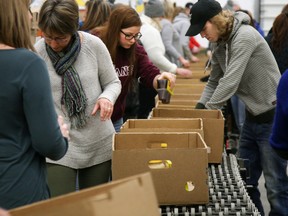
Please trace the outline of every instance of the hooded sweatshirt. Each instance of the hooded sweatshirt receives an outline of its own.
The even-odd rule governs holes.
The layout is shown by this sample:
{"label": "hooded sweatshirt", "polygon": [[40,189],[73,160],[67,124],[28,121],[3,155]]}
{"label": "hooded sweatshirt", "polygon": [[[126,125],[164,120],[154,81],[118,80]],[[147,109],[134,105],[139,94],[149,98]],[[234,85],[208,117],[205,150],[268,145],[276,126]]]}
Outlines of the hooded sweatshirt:
{"label": "hooded sweatshirt", "polygon": [[219,43],[213,44],[214,48],[212,56],[212,68],[209,80],[204,90],[199,102],[203,104],[210,109],[219,109],[235,94],[245,103],[247,111],[252,115],[256,116],[265,112],[271,110],[275,107],[276,99],[276,90],[280,77],[280,73],[277,64],[269,47],[264,38],[253,27],[249,25],[249,16],[242,12],[238,12],[233,16],[235,17],[232,31],[227,41],[223,41]]}
{"label": "hooded sweatshirt", "polygon": [[173,25],[174,29],[178,32],[180,39],[180,44],[182,48],[184,53],[188,59],[190,59],[192,58],[192,54],[189,47],[190,37],[185,35],[188,30],[190,25],[190,21],[188,16],[184,13],[180,13],[174,18],[173,23]]}

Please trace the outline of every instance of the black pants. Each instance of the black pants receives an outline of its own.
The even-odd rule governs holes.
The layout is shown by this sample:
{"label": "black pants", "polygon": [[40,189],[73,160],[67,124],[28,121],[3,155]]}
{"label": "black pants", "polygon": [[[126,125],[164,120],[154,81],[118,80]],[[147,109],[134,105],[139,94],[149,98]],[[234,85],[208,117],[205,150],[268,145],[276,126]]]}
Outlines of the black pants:
{"label": "black pants", "polygon": [[155,106],[155,96],[157,95],[157,91],[153,88],[148,88],[143,85],[140,82],[139,84],[139,104],[138,115],[138,119],[146,119],[151,111]]}

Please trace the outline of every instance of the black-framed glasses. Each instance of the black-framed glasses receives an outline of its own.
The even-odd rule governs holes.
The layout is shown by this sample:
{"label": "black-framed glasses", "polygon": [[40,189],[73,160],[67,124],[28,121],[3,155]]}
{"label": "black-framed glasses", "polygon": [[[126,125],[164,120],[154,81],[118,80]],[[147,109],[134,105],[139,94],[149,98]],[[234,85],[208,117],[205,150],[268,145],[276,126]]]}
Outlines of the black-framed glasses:
{"label": "black-framed glasses", "polygon": [[128,34],[124,32],[121,30],[119,31],[125,35],[125,39],[130,40],[132,40],[134,37],[135,40],[139,40],[142,36],[142,34],[140,32],[134,35]]}

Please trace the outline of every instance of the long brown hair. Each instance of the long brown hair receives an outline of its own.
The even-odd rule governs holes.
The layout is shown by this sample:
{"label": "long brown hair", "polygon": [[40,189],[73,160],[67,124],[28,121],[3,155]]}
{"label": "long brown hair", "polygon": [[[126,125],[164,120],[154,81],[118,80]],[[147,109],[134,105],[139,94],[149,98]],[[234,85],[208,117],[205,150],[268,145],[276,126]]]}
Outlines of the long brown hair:
{"label": "long brown hair", "polygon": [[25,48],[30,50],[35,51],[31,39],[31,20],[29,20],[28,10],[29,8],[30,0],[0,0],[0,42],[15,48]]}
{"label": "long brown hair", "polygon": [[83,25],[80,29],[80,30],[87,31],[91,30],[97,27],[104,25],[107,21],[108,20],[111,13],[111,8],[110,3],[104,0],[90,0],[86,2],[86,4],[87,14]]}
{"label": "long brown hair", "polygon": [[273,34],[271,42],[272,49],[279,53],[283,48],[283,44],[286,44],[288,39],[288,11],[284,12],[283,12],[276,17],[273,23],[273,25],[272,30]]}
{"label": "long brown hair", "polygon": [[[132,7],[125,5],[119,5],[113,10],[111,14],[108,22],[106,26],[102,29],[101,36],[100,36],[103,41],[108,49],[110,53],[113,62],[115,62],[119,49],[119,43],[121,31],[121,29],[123,29],[136,26],[141,26],[142,24],[139,15]],[[136,53],[136,43],[129,48],[125,54],[128,59],[130,66],[135,65]]]}

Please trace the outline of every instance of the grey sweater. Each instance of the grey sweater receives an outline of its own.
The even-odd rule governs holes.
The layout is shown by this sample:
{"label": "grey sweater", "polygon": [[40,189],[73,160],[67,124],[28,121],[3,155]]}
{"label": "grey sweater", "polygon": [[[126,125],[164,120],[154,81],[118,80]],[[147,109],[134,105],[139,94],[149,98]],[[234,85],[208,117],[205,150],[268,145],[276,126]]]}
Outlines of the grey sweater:
{"label": "grey sweater", "polygon": [[[82,31],[83,39],[80,53],[74,65],[80,77],[82,85],[88,99],[88,103],[86,113],[90,115],[98,98],[103,97],[107,98],[114,103],[116,100],[121,90],[121,84],[118,78],[109,53],[103,42],[98,38]],[[59,161],[46,160],[50,163],[58,164],[77,169],[89,167],[106,161],[111,159],[112,149],[112,139],[115,132],[112,122],[110,120],[104,121],[100,121],[99,110],[95,117],[90,116],[86,126],[80,129],[71,129],[69,147],[67,154]],[[61,87],[61,77],[57,75],[46,51],[44,39],[40,39],[35,46],[38,52],[46,62],[48,67],[54,101],[57,113],[65,116],[66,114],[61,107],[60,99],[62,94]],[[65,117],[65,122],[69,123],[69,118]]]}
{"label": "grey sweater", "polygon": [[276,100],[276,90],[280,77],[280,73],[277,64],[267,43],[263,37],[254,28],[249,25],[249,16],[241,12],[235,13],[235,17],[233,29],[228,40],[215,45],[212,58],[212,69],[209,80],[199,102],[205,105],[210,109],[220,109],[225,103],[225,102],[235,94],[239,96],[245,104],[248,111],[255,116],[265,112],[274,108]]}
{"label": "grey sweater", "polygon": [[178,33],[173,27],[172,23],[168,20],[166,19],[162,19],[160,22],[162,27],[161,34],[162,40],[165,47],[166,52],[165,54],[168,59],[172,62],[176,64],[180,67],[181,65],[180,61],[177,59],[181,56],[183,56],[183,51],[180,42],[180,37]]}

